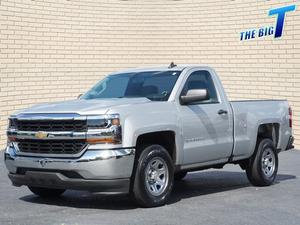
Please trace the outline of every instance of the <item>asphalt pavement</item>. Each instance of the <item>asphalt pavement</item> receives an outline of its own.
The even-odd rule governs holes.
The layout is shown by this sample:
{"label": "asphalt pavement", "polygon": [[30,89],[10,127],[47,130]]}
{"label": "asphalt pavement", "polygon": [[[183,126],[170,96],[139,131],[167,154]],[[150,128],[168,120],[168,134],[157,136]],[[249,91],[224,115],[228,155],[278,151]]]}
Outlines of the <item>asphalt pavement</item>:
{"label": "asphalt pavement", "polygon": [[43,199],[34,195],[25,187],[13,187],[7,176],[7,171],[4,165],[2,151],[0,159],[0,225],[12,224],[21,225],[93,225],[97,224],[106,225],[116,224],[121,225],[140,225],[149,224],[153,225],[160,224],[181,225],[198,224],[210,225],[214,224],[221,225],[300,225],[300,151],[293,150],[279,154],[280,162],[278,176],[274,185],[267,187],[253,187],[248,181],[244,172],[237,165],[227,165],[221,170],[211,170],[189,173],[183,181],[176,182],[170,203],[162,207],[154,208],[140,208],[130,202],[126,195],[107,195],[76,191],[67,191],[60,199]]}

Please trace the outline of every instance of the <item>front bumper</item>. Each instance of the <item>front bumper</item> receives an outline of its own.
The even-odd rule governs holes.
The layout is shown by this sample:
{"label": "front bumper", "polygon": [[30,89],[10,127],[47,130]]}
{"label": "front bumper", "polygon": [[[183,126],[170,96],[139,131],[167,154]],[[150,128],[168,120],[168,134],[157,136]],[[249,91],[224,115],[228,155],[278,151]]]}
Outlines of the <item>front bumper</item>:
{"label": "front bumper", "polygon": [[111,192],[124,193],[129,191],[129,187],[130,179],[133,168],[135,151],[134,148],[105,149],[93,150],[88,149],[78,158],[52,158],[25,156],[18,156],[13,146],[7,146],[5,153],[5,162],[6,166],[9,171],[9,176],[14,186],[20,186],[22,185],[53,188],[84,190],[104,192]]}

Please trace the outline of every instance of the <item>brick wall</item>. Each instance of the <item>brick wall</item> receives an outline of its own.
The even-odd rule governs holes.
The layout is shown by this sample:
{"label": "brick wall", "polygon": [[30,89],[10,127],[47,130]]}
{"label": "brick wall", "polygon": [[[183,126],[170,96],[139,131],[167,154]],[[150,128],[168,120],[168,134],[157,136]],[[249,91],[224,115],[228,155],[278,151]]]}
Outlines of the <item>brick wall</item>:
{"label": "brick wall", "polygon": [[37,103],[70,99],[83,92],[109,72],[131,67],[160,64],[168,65],[171,60],[179,64],[207,64],[215,68],[219,74],[231,99],[288,99],[294,111],[294,130],[298,147],[300,143],[300,13],[300,9],[287,14],[283,38],[276,40],[270,37],[243,42],[239,41],[239,32],[248,29],[275,24],[275,17],[268,17],[269,9],[295,3],[299,8],[299,1],[227,0],[180,0],[176,1],[166,0],[138,0],[134,1],[108,0],[0,0],[1,29],[0,82],[0,146],[3,147],[6,141],[4,134],[7,124],[7,116],[15,111]]}

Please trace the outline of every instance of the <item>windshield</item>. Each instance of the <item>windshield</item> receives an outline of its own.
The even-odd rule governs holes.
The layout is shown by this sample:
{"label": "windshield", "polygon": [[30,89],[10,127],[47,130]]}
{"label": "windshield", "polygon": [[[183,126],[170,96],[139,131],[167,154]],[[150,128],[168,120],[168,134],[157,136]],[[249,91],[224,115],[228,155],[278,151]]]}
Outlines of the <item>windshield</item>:
{"label": "windshield", "polygon": [[124,73],[109,76],[104,79],[94,86],[94,87],[81,97],[81,99],[91,99],[114,98],[128,98],[145,97],[153,101],[167,101],[174,86],[181,72],[182,71],[148,71],[146,72]]}

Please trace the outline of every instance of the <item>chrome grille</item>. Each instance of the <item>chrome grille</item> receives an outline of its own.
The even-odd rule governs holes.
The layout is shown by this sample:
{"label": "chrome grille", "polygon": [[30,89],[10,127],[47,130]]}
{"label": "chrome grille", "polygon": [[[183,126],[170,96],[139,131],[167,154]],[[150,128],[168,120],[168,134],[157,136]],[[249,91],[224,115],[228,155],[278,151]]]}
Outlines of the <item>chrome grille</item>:
{"label": "chrome grille", "polygon": [[87,124],[86,120],[15,120],[14,123],[17,129],[17,130],[24,131],[83,131],[83,132],[87,130]]}
{"label": "chrome grille", "polygon": [[18,147],[20,151],[20,152],[31,153],[56,154],[75,154],[80,152],[87,145],[85,141],[83,140],[18,140]]}

